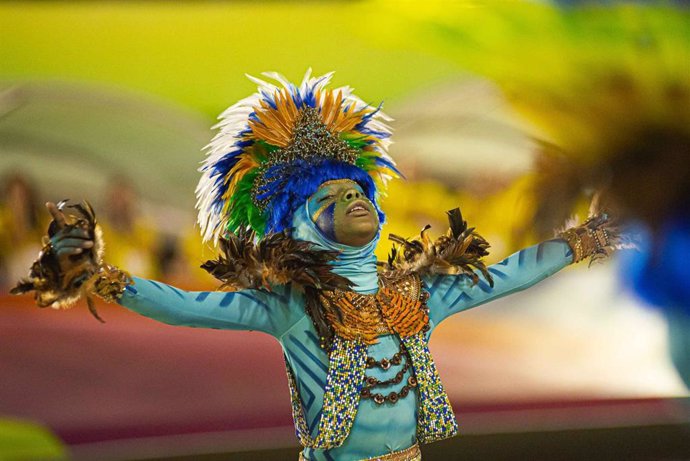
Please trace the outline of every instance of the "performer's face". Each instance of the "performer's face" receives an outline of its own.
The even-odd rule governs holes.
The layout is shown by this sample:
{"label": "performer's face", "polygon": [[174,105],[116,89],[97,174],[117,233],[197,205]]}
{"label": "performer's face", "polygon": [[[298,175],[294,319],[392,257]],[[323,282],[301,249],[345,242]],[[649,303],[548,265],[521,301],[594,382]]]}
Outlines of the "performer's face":
{"label": "performer's face", "polygon": [[376,236],[379,226],[378,214],[374,206],[368,199],[359,185],[353,181],[344,179],[324,182],[319,188],[315,194],[310,197],[308,204],[309,215],[312,220],[326,237],[339,243],[351,246],[362,246],[367,244]]}

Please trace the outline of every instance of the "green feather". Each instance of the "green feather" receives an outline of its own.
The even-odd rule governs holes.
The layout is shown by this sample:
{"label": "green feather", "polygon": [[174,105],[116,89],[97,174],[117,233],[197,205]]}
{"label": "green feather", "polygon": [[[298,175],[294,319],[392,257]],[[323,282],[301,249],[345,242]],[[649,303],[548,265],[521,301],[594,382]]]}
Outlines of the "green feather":
{"label": "green feather", "polygon": [[376,161],[374,156],[361,155],[356,159],[355,164],[358,168],[368,172],[377,168]]}
{"label": "green feather", "polygon": [[339,138],[347,143],[349,147],[356,149],[362,149],[368,145],[367,136],[355,133],[344,133],[340,133]]}
{"label": "green feather", "polygon": [[252,199],[252,190],[254,181],[259,172],[258,168],[247,173],[238,183],[234,193],[230,200],[230,207],[228,225],[228,231],[234,233],[240,228],[251,226],[261,236],[265,229],[265,218],[259,210],[255,206]]}
{"label": "green feather", "polygon": [[256,160],[259,164],[262,164],[269,158],[270,154],[280,149],[279,147],[270,144],[262,140],[259,140],[254,143],[253,147],[253,155]]}

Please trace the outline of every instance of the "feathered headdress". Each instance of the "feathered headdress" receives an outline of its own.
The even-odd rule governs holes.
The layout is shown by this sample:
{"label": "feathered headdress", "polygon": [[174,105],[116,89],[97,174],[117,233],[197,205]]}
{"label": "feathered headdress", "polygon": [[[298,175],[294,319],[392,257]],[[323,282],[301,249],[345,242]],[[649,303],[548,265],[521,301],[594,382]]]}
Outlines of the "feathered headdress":
{"label": "feathered headdress", "polygon": [[357,181],[374,204],[388,179],[401,176],[387,152],[391,131],[385,122],[391,120],[376,107],[372,107],[354,95],[349,87],[326,89],[333,73],[313,78],[308,70],[299,88],[277,73],[264,73],[266,77],[276,81],[277,85],[249,76],[258,86],[257,92],[233,105],[220,115],[219,131],[207,148],[207,156],[201,168],[202,176],[196,190],[199,223],[204,240],[215,242],[227,233],[250,227],[260,236],[270,232],[278,232],[290,227],[292,214],[324,181],[345,178]]}

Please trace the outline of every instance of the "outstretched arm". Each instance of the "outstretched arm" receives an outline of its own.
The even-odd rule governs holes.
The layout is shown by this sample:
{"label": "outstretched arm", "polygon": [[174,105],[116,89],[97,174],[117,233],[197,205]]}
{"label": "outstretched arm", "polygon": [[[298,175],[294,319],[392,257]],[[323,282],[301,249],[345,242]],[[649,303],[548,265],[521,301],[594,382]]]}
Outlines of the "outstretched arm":
{"label": "outstretched arm", "polygon": [[570,246],[565,240],[557,239],[540,243],[517,252],[497,264],[488,267],[494,281],[493,287],[481,277],[477,285],[466,275],[434,275],[423,278],[430,296],[428,303],[430,319],[435,326],[451,315],[527,288],[560,270],[572,262],[573,256]]}
{"label": "outstretched arm", "polygon": [[249,289],[232,292],[187,292],[165,284],[135,277],[131,279],[128,274],[104,262],[102,252],[103,244],[93,211],[89,203],[74,205],[47,203],[53,219],[48,231],[47,243],[32,266],[29,276],[21,281],[11,292],[18,294],[33,291],[38,306],[71,307],[80,297],[85,297],[93,314],[100,320],[93,304],[93,295],[98,296],[110,302],[117,302],[133,311],[168,324],[221,329],[259,330],[278,337],[304,315],[302,293],[288,285],[277,286],[271,291]]}
{"label": "outstretched arm", "polygon": [[289,286],[276,287],[272,292],[256,290],[245,290],[233,292],[188,292],[160,282],[133,277],[134,284],[127,286],[118,303],[135,312],[167,324],[218,329],[243,330],[258,330],[278,337],[291,325],[305,314],[299,313],[297,308],[303,305],[301,292],[294,290]]}

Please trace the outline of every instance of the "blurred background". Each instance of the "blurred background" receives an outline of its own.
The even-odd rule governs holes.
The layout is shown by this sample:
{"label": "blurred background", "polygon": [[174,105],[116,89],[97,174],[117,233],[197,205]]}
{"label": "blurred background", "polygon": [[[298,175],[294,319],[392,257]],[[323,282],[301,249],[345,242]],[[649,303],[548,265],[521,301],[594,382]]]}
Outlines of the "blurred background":
{"label": "blurred background", "polygon": [[[382,205],[388,219],[383,231],[411,237],[428,223],[437,234],[446,230],[445,211],[460,205],[466,220],[492,243],[491,263],[548,237],[573,213],[584,219],[593,190],[604,190],[607,205],[636,230],[639,248],[596,265],[571,267],[533,288],[454,317],[438,328],[430,345],[460,424],[462,436],[424,448],[424,459],[690,459],[690,274],[686,264],[690,251],[690,15],[683,3],[426,2],[206,2],[0,2],[0,460],[39,459],[129,460],[150,459],[296,459],[298,448],[291,419],[286,379],[279,344],[260,333],[207,331],[161,325],[116,306],[100,305],[101,325],[80,305],[69,311],[38,310],[29,297],[11,297],[8,292],[36,258],[48,222],[45,201],[89,199],[104,228],[107,260],[136,274],[195,290],[215,289],[216,283],[198,267],[216,251],[202,245],[195,226],[194,193],[200,163],[217,114],[256,88],[245,76],[275,70],[298,82],[310,66],[316,75],[335,70],[334,85],[351,85],[366,102],[380,104],[395,120],[392,153],[408,180],[392,183]],[[391,247],[383,238],[377,254],[383,260]]]}

